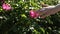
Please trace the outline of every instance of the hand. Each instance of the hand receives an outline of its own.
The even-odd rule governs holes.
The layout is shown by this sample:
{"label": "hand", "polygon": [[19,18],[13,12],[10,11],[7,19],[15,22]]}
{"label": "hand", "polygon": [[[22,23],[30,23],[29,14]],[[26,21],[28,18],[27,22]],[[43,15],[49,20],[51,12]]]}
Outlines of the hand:
{"label": "hand", "polygon": [[54,7],[56,6],[47,6],[49,7],[45,7],[41,9],[36,11],[38,13],[39,13],[41,18],[44,18],[53,14],[57,13],[59,11],[56,11]]}

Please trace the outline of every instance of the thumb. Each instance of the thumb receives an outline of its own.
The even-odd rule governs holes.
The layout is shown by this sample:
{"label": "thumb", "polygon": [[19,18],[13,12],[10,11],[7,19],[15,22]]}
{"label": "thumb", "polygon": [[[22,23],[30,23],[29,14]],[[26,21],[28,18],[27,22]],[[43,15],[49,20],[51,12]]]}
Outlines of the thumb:
{"label": "thumb", "polygon": [[43,2],[41,2],[41,6],[44,7],[48,7],[50,5],[48,5]]}
{"label": "thumb", "polygon": [[46,4],[41,4],[43,8],[44,7],[48,7],[48,5]]}

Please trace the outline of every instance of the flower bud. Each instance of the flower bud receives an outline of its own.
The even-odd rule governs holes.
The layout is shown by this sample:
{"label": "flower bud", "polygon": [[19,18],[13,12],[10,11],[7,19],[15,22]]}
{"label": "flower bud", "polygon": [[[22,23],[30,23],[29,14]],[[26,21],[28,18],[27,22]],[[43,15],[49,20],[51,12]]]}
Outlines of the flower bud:
{"label": "flower bud", "polygon": [[3,9],[6,10],[10,10],[11,9],[11,5],[6,3],[3,3],[2,6]]}
{"label": "flower bud", "polygon": [[36,18],[40,15],[39,14],[32,10],[30,12],[30,17],[32,18]]}

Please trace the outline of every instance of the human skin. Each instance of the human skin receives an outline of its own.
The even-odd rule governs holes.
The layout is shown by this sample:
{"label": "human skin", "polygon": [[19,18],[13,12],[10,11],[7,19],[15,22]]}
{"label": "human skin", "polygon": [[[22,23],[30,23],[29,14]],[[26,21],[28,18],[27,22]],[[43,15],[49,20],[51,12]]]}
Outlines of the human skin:
{"label": "human skin", "polygon": [[39,12],[39,14],[41,18],[45,18],[46,17],[54,14],[59,12],[60,10],[60,4],[59,4],[55,6],[50,6],[44,7],[41,9],[36,11],[38,14]]}

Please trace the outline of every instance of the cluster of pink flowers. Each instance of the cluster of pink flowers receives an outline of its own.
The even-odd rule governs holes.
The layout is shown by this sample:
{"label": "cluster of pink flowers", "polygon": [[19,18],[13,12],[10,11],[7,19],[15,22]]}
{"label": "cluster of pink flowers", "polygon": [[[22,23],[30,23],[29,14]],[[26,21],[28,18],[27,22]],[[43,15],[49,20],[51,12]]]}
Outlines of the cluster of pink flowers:
{"label": "cluster of pink flowers", "polygon": [[[2,5],[2,9],[8,11],[6,10],[11,10],[12,9],[11,5],[7,3],[3,3]],[[33,10],[29,10],[31,11],[29,13],[31,18],[36,18],[40,15]]]}
{"label": "cluster of pink flowers", "polygon": [[39,14],[33,10],[30,10],[30,14],[29,12],[31,18],[35,18],[39,17]]}
{"label": "cluster of pink flowers", "polygon": [[6,3],[3,3],[2,6],[3,10],[10,10],[11,9],[11,5]]}

